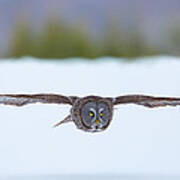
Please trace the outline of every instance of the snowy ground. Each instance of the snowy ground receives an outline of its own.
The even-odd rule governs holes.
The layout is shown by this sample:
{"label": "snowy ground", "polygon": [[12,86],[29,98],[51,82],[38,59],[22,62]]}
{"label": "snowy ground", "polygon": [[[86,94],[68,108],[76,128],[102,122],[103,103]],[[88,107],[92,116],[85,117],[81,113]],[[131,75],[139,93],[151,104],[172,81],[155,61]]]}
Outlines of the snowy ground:
{"label": "snowy ground", "polygon": [[[77,130],[73,124],[67,124],[55,129],[52,128],[53,125],[67,115],[70,107],[66,106],[48,105],[37,104],[20,107],[0,106],[0,175],[15,174],[86,174],[106,173],[113,174],[159,174],[180,175],[180,107],[172,108],[173,107],[154,109],[150,109],[143,107],[132,105],[119,106],[115,111],[113,122],[105,132],[93,134],[87,133]],[[94,62],[84,61],[75,62],[37,61],[28,58],[24,61],[2,61],[0,64],[0,93],[57,93],[67,95],[76,95],[83,96],[87,95],[116,96],[126,94],[140,93],[159,96],[180,96],[180,59],[169,57],[156,57],[151,60],[149,59],[136,63],[128,64],[108,58],[103,61]]]}

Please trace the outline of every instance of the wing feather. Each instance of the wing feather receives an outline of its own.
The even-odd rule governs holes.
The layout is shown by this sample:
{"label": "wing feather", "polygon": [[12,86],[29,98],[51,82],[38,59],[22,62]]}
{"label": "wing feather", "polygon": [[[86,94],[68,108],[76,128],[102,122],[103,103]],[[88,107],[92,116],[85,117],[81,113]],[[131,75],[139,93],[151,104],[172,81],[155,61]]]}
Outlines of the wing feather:
{"label": "wing feather", "polygon": [[119,96],[115,98],[114,97],[113,103],[114,105],[123,104],[127,104],[131,103],[134,104],[141,105],[152,108],[156,107],[167,106],[175,106],[180,105],[180,98],[168,97],[157,97],[142,95],[128,95],[124,96]]}
{"label": "wing feather", "polygon": [[78,97],[69,96],[71,97],[61,95],[51,94],[30,94],[32,95],[24,94],[1,94],[0,97],[0,104],[9,105],[22,106],[27,104],[38,103],[47,103],[64,104],[68,104],[72,105],[73,103],[77,98]]}

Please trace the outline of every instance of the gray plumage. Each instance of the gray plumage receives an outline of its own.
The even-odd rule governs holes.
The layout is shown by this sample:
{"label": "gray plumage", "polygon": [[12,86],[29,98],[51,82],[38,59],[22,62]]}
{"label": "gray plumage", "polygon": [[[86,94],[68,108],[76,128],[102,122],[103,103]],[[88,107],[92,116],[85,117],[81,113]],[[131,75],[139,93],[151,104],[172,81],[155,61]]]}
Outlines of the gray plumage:
{"label": "gray plumage", "polygon": [[87,132],[99,132],[105,130],[109,125],[112,119],[113,113],[113,109],[115,105],[128,104],[133,104],[140,105],[151,108],[165,106],[175,106],[180,105],[180,98],[158,97],[149,96],[141,95],[131,95],[119,96],[115,98],[109,97],[91,96],[87,96],[82,98],[74,96],[67,96],[52,94],[34,94],[29,95],[21,94],[0,94],[0,104],[9,105],[21,106],[34,103],[57,104],[68,104],[72,106],[70,113],[64,120],[59,122],[54,126],[56,127],[64,123],[70,122],[74,122],[77,128]]}

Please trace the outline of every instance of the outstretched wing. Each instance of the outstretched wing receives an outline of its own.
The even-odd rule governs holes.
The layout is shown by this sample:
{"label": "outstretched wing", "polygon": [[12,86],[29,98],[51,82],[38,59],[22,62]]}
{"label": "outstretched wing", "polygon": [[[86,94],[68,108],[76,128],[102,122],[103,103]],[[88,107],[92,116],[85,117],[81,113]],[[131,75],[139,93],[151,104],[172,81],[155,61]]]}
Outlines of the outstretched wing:
{"label": "outstretched wing", "polygon": [[71,97],[61,95],[51,94],[33,94],[29,95],[23,94],[0,94],[0,104],[9,105],[22,106],[27,104],[38,103],[47,103],[52,104],[50,103],[61,104],[68,104],[72,105],[76,98],[78,97],[69,96]]}
{"label": "outstretched wing", "polygon": [[126,95],[124,96],[120,96],[113,99],[113,103],[114,105],[123,104],[127,104],[131,103],[134,104],[141,105],[152,108],[156,107],[165,106],[175,106],[180,105],[180,98],[166,97],[157,97],[141,95]]}

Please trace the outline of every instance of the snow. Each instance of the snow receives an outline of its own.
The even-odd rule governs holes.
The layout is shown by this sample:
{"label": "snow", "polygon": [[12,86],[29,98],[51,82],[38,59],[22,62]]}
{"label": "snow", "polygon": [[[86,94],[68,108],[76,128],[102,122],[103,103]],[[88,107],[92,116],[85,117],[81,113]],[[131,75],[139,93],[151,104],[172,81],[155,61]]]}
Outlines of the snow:
{"label": "snow", "polygon": [[[170,107],[153,109],[149,109],[141,106],[131,105],[117,106],[112,123],[106,131],[94,134],[81,131],[76,129],[75,125],[70,123],[57,128],[52,128],[53,125],[65,117],[69,113],[70,106],[66,105],[51,105],[38,104],[21,107],[5,106],[0,106],[0,175],[29,174],[95,174],[97,173],[102,174],[106,173],[113,174],[159,174],[180,175],[180,107]],[[30,57],[23,60],[12,60],[0,62],[0,93],[56,93],[66,95],[86,96],[87,95],[116,96],[128,94],[143,94],[159,96],[180,96],[180,59],[173,57],[167,57],[144,58],[142,61],[134,63],[126,63],[117,59],[109,58],[97,61],[54,61],[46,61],[36,60]]]}

